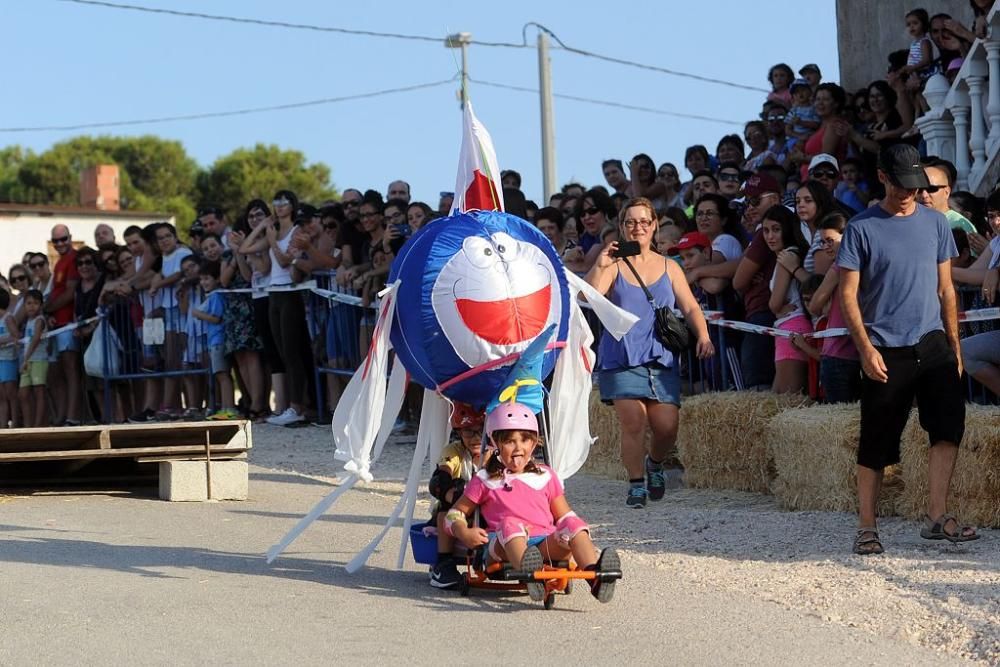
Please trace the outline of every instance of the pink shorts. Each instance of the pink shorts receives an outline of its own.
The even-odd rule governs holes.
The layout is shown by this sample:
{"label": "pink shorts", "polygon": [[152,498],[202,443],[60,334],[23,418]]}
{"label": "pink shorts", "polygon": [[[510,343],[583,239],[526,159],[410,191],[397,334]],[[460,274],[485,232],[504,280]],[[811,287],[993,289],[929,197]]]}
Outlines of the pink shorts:
{"label": "pink shorts", "polygon": [[[790,338],[778,337],[775,342],[775,362],[791,360],[805,362],[809,361],[807,355],[799,349],[792,343]],[[811,321],[806,316],[799,314],[783,322],[775,328],[782,330],[804,334],[813,332]]]}

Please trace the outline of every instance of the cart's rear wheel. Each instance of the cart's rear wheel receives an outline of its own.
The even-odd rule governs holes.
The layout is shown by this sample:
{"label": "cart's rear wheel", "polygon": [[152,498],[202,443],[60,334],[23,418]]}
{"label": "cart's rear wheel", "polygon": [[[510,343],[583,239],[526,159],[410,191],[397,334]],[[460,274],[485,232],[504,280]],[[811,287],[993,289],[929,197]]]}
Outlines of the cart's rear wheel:
{"label": "cart's rear wheel", "polygon": [[555,603],[555,595],[552,591],[545,596],[543,602],[543,606],[545,610],[550,610],[554,607]]}
{"label": "cart's rear wheel", "polygon": [[467,575],[463,575],[458,584],[458,590],[461,596],[468,597],[470,592],[470,587]]}

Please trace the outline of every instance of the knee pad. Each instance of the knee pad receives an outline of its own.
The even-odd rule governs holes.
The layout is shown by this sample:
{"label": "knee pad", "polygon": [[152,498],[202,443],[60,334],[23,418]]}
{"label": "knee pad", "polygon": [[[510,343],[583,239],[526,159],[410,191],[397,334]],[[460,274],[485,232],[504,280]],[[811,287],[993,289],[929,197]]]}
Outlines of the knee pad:
{"label": "knee pad", "polygon": [[496,532],[498,540],[504,546],[512,539],[519,536],[528,537],[528,531],[526,525],[519,519],[511,517],[502,520]]}
{"label": "knee pad", "polygon": [[578,517],[575,513],[571,511],[561,517],[556,523],[556,537],[559,542],[567,546],[576,535],[583,531],[589,532],[589,525],[583,520]]}

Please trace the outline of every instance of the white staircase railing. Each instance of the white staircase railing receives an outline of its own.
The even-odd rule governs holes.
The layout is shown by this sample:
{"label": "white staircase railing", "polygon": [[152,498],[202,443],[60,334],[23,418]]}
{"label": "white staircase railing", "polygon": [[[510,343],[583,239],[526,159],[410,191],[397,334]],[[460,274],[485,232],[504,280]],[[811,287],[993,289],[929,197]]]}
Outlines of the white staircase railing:
{"label": "white staircase railing", "polygon": [[1000,177],[1000,7],[994,6],[987,16],[987,38],[974,41],[952,85],[943,75],[935,75],[928,80],[923,94],[932,110],[916,121],[927,146],[927,153],[947,159],[954,163],[958,172],[957,189],[969,190],[978,196],[986,196],[995,188]]}

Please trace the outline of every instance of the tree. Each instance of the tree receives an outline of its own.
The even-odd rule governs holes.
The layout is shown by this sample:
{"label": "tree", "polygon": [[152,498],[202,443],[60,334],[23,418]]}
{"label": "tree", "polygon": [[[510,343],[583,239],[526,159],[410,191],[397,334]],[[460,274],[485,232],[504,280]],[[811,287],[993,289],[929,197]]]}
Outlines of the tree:
{"label": "tree", "polygon": [[260,197],[268,201],[278,189],[292,189],[303,201],[320,202],[336,195],[330,183],[330,168],[322,163],[307,164],[304,153],[260,144],[251,149],[240,148],[220,158],[207,170],[201,170],[180,142],[148,135],[139,137],[81,136],[58,143],[38,155],[15,145],[0,149],[0,201],[71,206],[79,205],[79,176],[84,169],[101,164],[116,164],[119,168],[120,200],[123,209],[165,213],[175,217],[179,231],[185,236],[195,218],[197,204],[211,203],[224,207],[233,219],[251,198]]}
{"label": "tree", "polygon": [[[120,201],[123,209],[163,212],[174,216],[180,224],[189,225],[194,216],[193,201],[195,197],[198,166],[187,154],[181,143],[147,135],[139,137],[78,137],[56,144],[41,154],[19,154],[19,147],[7,148],[0,156],[0,165],[17,165],[15,180],[0,181],[3,198],[19,202],[70,206],[79,205],[79,175],[84,169],[101,164],[116,164],[119,168]],[[0,179],[6,170],[0,166]]]}
{"label": "tree", "polygon": [[232,217],[241,212],[250,199],[259,198],[269,202],[277,190],[286,189],[294,191],[300,200],[316,204],[336,196],[336,192],[330,181],[330,168],[322,163],[307,164],[304,153],[294,150],[284,150],[275,145],[256,144],[252,149],[240,148],[218,159],[199,179],[199,188],[202,204],[213,204],[223,207]]}

